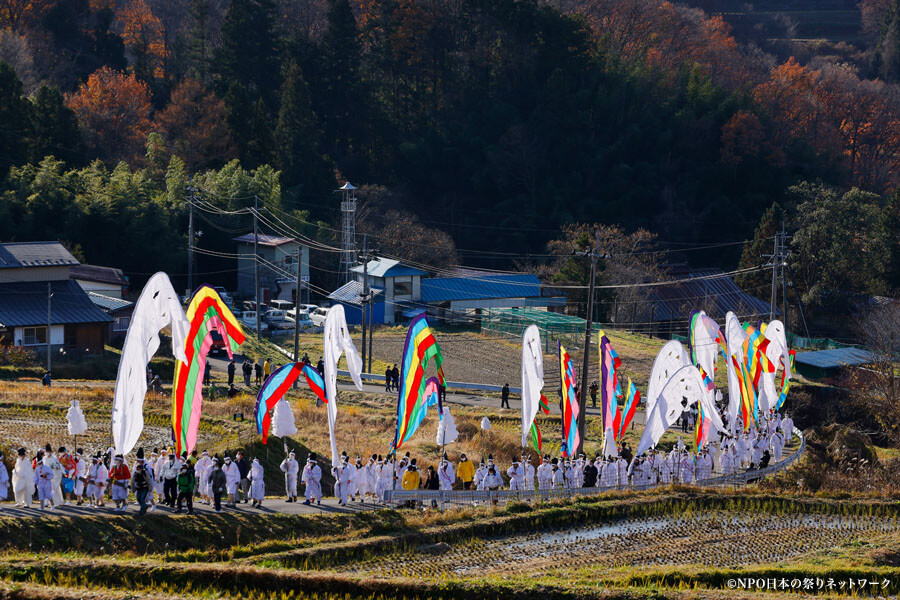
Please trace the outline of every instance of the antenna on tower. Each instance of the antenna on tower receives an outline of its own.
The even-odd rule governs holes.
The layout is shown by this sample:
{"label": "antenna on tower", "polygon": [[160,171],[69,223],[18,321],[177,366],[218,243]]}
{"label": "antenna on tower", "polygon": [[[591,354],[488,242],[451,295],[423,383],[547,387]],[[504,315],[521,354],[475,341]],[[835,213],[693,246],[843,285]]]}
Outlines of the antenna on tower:
{"label": "antenna on tower", "polygon": [[341,209],[342,217],[342,250],[339,270],[342,285],[348,283],[351,279],[351,268],[357,264],[357,254],[355,232],[357,203],[355,194],[356,188],[348,181],[338,190],[342,195]]}

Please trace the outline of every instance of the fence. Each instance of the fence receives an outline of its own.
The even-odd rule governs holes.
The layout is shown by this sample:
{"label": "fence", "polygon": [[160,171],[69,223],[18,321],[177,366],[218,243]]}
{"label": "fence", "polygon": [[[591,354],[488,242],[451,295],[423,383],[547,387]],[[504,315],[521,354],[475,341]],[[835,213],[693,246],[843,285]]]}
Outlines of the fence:
{"label": "fence", "polygon": [[[672,485],[659,483],[655,484],[629,485],[585,488],[566,488],[518,491],[510,490],[486,491],[476,491],[454,490],[450,491],[432,490],[386,490],[385,495],[385,503],[392,506],[415,505],[430,505],[443,510],[448,507],[460,507],[484,504],[505,504],[509,502],[545,502],[594,495],[616,490],[643,490]],[[701,487],[735,487],[748,484],[781,471],[791,465],[805,453],[806,440],[802,431],[794,428],[793,433],[800,441],[800,447],[787,458],[769,467],[705,479],[694,483]]]}

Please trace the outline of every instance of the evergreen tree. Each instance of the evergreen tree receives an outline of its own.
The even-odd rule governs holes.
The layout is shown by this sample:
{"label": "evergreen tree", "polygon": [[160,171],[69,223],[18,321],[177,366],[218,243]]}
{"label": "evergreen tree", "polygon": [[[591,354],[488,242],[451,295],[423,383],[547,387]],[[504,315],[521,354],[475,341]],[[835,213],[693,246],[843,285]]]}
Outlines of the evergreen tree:
{"label": "evergreen tree", "polygon": [[900,79],[900,0],[893,0],[887,9],[877,45],[872,53],[872,70],[885,81],[896,82]]}
{"label": "evergreen tree", "polygon": [[[781,228],[784,217],[783,211],[778,203],[773,203],[763,214],[755,231],[753,239],[745,244],[738,269],[752,268],[765,263],[767,259],[763,256],[774,252],[774,236]],[[759,271],[742,275],[736,277],[735,282],[751,295],[759,295],[759,288],[771,284],[771,271]]]}
{"label": "evergreen tree", "polygon": [[274,25],[274,4],[272,0],[233,0],[228,9],[222,31],[222,45],[216,55],[215,68],[218,78],[219,91],[227,90],[233,82],[240,82],[247,87],[251,94],[262,97],[268,106],[275,107],[275,98],[279,83],[276,37]]}
{"label": "evergreen tree", "polygon": [[335,182],[328,165],[317,149],[320,134],[315,113],[312,111],[308,87],[300,67],[293,61],[289,61],[287,68],[281,94],[281,105],[275,133],[275,141],[278,153],[278,167],[282,173],[282,181],[288,195],[297,198],[308,199],[326,197]]}
{"label": "evergreen tree", "polygon": [[79,165],[86,162],[83,152],[82,138],[74,112],[65,105],[62,93],[56,88],[42,86],[32,99],[32,117],[33,138],[32,154],[34,162],[38,162],[45,156],[52,155],[63,160],[70,165]]}
{"label": "evergreen tree", "polygon": [[271,164],[274,160],[275,141],[269,122],[268,111],[261,97],[251,98],[246,89],[239,82],[233,82],[224,99],[225,105],[226,119],[233,140],[238,149],[238,157],[243,168],[252,169],[264,164]]}
{"label": "evergreen tree", "polygon": [[29,147],[32,134],[31,125],[31,105],[23,95],[23,86],[15,72],[6,62],[0,61],[0,121],[3,125],[0,129],[0,179],[4,176],[11,165],[22,164],[29,159]]}
{"label": "evergreen tree", "polygon": [[331,0],[328,14],[327,27],[322,39],[322,81],[320,96],[320,113],[324,118],[326,142],[339,162],[345,156],[359,150],[355,145],[364,132],[366,100],[360,74],[361,47],[355,18],[348,0]]}
{"label": "evergreen tree", "polygon": [[190,0],[188,10],[192,23],[186,44],[191,75],[200,82],[206,85],[209,81],[212,59],[212,45],[209,36],[210,29],[209,16],[209,0]]}

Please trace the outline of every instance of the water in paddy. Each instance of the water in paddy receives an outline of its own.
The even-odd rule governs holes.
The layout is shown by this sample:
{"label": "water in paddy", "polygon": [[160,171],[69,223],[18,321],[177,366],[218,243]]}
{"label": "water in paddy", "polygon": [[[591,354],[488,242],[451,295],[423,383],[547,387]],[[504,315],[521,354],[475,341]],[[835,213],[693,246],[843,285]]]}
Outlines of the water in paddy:
{"label": "water in paddy", "polygon": [[474,539],[447,547],[435,555],[416,548],[371,560],[343,565],[339,570],[379,577],[456,575],[513,572],[536,572],[553,567],[604,566],[608,567],[695,564],[713,567],[734,567],[783,561],[805,553],[823,550],[876,535],[898,532],[900,526],[894,518],[858,516],[794,515],[783,516],[716,511],[679,516],[628,519],[612,523],[575,528],[508,535],[494,538]]}

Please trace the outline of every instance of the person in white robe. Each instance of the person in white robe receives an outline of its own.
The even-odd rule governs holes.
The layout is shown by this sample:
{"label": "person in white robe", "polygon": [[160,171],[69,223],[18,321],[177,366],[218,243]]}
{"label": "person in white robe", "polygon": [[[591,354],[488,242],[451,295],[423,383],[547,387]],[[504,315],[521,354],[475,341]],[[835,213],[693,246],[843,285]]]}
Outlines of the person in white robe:
{"label": "person in white robe", "polygon": [[88,470],[88,478],[87,493],[90,505],[94,508],[103,506],[104,493],[107,487],[108,475],[108,469],[103,463],[99,454],[92,457],[92,463]]}
{"label": "person in white robe", "polygon": [[224,459],[223,471],[226,477],[226,492],[228,496],[228,501],[226,505],[231,508],[236,508],[238,488],[241,479],[239,467],[232,461],[231,457],[227,456]]}
{"label": "person in white robe", "polygon": [[486,465],[482,463],[478,463],[478,466],[475,472],[473,479],[473,488],[478,491],[482,491],[483,489],[482,485],[487,474],[488,470]]}
{"label": "person in white robe", "polygon": [[624,489],[628,484],[628,463],[625,459],[620,456],[616,462],[617,467],[618,471],[617,488]]}
{"label": "person in white robe", "polygon": [[35,482],[34,471],[32,467],[31,462],[27,457],[25,448],[19,448],[17,452],[17,456],[15,465],[13,469],[12,482],[16,507],[30,507],[32,502],[35,490]]}
{"label": "person in white robe", "polygon": [[503,485],[503,480],[498,469],[494,465],[488,466],[488,471],[482,482],[483,489],[489,491],[496,491],[502,489]]}
{"label": "person in white robe", "polygon": [[61,486],[64,469],[57,456],[52,452],[50,444],[46,444],[43,464],[51,470],[53,475],[52,480],[52,484],[53,506],[61,506],[64,500]]}
{"label": "person in white robe", "polygon": [[384,504],[385,500],[385,491],[393,489],[393,465],[388,459],[387,461],[383,460],[379,458],[376,464],[378,472],[378,476],[375,490],[378,501]]}
{"label": "person in white robe", "polygon": [[37,488],[39,502],[42,512],[49,503],[49,511],[53,511],[55,505],[53,497],[53,483],[54,471],[44,463],[44,457],[39,454],[36,466],[34,472],[34,481]]}
{"label": "person in white robe", "polygon": [[341,507],[347,504],[352,484],[355,474],[355,469],[349,464],[346,455],[341,457],[341,461],[338,467],[333,467],[332,471],[335,481],[335,495],[338,499],[338,503]]}
{"label": "person in white robe", "polygon": [[581,454],[572,462],[572,483],[570,487],[577,488],[583,487],[583,471],[585,464],[585,454]]}
{"label": "person in white robe", "polygon": [[693,480],[695,467],[692,459],[689,453],[686,450],[682,452],[680,463],[681,478],[680,481],[684,484],[692,484]]}
{"label": "person in white robe", "polygon": [[152,471],[154,476],[152,484],[153,488],[153,492],[155,497],[154,502],[161,503],[165,503],[165,481],[164,474],[166,466],[168,463],[168,453],[165,447],[158,454],[155,450],[151,454],[151,459]]}
{"label": "person in white robe", "polygon": [[776,463],[781,461],[784,445],[784,437],[779,428],[770,438],[770,443],[772,454]]}
{"label": "person in white robe", "polygon": [[367,489],[366,497],[371,497],[374,502],[378,500],[377,488],[380,471],[378,464],[378,455],[373,454],[370,458],[365,468],[365,472]]}
{"label": "person in white robe", "polygon": [[264,468],[256,457],[252,461],[248,479],[250,480],[250,496],[253,506],[261,507],[265,496]]}
{"label": "person in white robe", "polygon": [[519,460],[513,457],[511,466],[507,470],[507,475],[509,479],[509,487],[510,491],[524,491],[524,485],[525,477],[524,470]]}
{"label": "person in white robe", "polygon": [[194,468],[199,483],[198,488],[198,493],[202,503],[209,505],[212,500],[212,496],[210,488],[209,477],[212,465],[212,461],[207,450],[204,450],[201,455]]}
{"label": "person in white robe", "polygon": [[439,465],[438,472],[438,477],[440,486],[440,490],[449,491],[453,489],[453,484],[455,483],[456,477],[453,466],[452,465],[445,454]]}
{"label": "person in white robe", "polygon": [[365,465],[363,465],[361,457],[357,455],[355,460],[353,480],[350,487],[350,498],[356,497],[357,500],[361,502],[368,491],[368,482]]}
{"label": "person in white robe", "polygon": [[792,439],[794,426],[794,422],[789,415],[785,414],[784,418],[782,421],[781,426],[784,437],[785,445],[790,444]]}
{"label": "person in white robe", "polygon": [[535,477],[536,471],[533,465],[530,457],[525,457],[524,462],[525,477],[525,481],[524,485],[526,490],[531,491],[535,491]]}
{"label": "person in white robe", "polygon": [[321,482],[322,473],[320,468],[317,463],[317,456],[313,452],[308,458],[307,462],[302,474],[302,482],[305,487],[305,499],[304,504],[309,505],[315,500],[317,504],[321,504],[322,493]]}
{"label": "person in white robe", "polygon": [[[295,457],[295,452],[291,451],[287,457],[280,463],[280,470],[284,473],[287,502],[296,502],[298,493],[297,488],[299,469],[299,464]],[[320,494],[317,498],[321,498]]]}
{"label": "person in white robe", "polygon": [[672,484],[672,471],[671,462],[666,455],[660,454],[657,461],[659,482],[664,485]]}
{"label": "person in white robe", "polygon": [[619,474],[617,461],[613,461],[601,460],[601,468],[599,468],[601,484],[601,488],[606,489],[613,489],[617,487]]}
{"label": "person in white robe", "polygon": [[564,472],[564,469],[559,467],[558,461],[555,457],[551,462],[551,489],[559,490],[566,488],[567,484]]}
{"label": "person in white robe", "polygon": [[539,490],[549,490],[552,486],[553,470],[548,456],[541,459],[541,464],[537,467],[536,472],[538,487]]}
{"label": "person in white robe", "polygon": [[573,466],[571,461],[566,460],[564,464],[564,471],[565,483],[566,487],[570,489],[575,487],[575,476]]}

